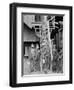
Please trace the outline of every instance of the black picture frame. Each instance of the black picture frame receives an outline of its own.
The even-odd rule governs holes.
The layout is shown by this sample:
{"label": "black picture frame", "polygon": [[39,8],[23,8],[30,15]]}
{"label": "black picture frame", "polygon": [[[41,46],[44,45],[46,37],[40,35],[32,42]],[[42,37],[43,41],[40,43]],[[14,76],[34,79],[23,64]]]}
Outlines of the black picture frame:
{"label": "black picture frame", "polygon": [[[72,6],[64,6],[52,5],[48,5],[34,4],[20,3],[11,3],[9,9],[10,7],[10,24],[9,22],[10,26],[10,60],[9,67],[10,65],[9,69],[10,67],[10,71],[9,75],[10,73],[9,85],[12,87],[22,87],[26,86],[24,87],[29,86],[35,86],[48,85],[52,85],[67,84],[72,84]],[[69,44],[70,48],[69,46],[70,53],[69,51],[69,80],[61,81],[57,81],[47,82],[43,82],[29,83],[21,83],[17,84],[16,82],[17,78],[16,74],[17,76],[17,71],[16,66],[17,68],[17,63],[16,59],[18,59],[16,57],[17,53],[16,55],[17,51],[17,33],[16,29],[17,29],[16,25],[17,21],[17,13],[16,15],[17,11],[17,7],[24,7],[37,8],[52,9],[67,10],[69,10],[70,17],[69,32],[70,37],[69,40]]]}

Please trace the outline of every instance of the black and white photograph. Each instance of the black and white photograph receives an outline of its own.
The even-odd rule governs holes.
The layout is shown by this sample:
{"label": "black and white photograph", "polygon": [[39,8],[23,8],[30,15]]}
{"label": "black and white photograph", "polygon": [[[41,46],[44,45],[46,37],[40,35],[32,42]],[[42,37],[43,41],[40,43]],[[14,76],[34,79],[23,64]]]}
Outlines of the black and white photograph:
{"label": "black and white photograph", "polygon": [[67,84],[71,84],[72,82],[72,7],[70,6],[65,6],[51,5],[33,4],[12,3],[11,5],[10,3],[10,86],[13,87],[35,86],[46,85]]}
{"label": "black and white photograph", "polygon": [[52,15],[50,14],[46,15],[40,14],[42,15],[38,14],[27,14],[23,13],[21,14],[22,20],[22,45],[23,43],[22,48],[22,55],[23,53],[22,60],[22,76],[26,75],[41,74],[50,74],[54,73],[52,74],[58,73],[56,74],[60,73],[63,74],[63,15]]}

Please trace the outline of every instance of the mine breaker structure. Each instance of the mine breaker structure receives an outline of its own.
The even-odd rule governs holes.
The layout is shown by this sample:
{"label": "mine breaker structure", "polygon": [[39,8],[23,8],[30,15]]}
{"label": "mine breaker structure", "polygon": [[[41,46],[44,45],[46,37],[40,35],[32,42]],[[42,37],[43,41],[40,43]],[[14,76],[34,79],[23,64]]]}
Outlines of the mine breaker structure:
{"label": "mine breaker structure", "polygon": [[[47,70],[52,71],[52,67],[53,57],[54,56],[53,53],[56,49],[56,47],[58,51],[59,47],[59,44],[60,40],[59,39],[61,34],[60,33],[63,28],[62,27],[58,28],[58,22],[55,21],[55,16],[47,15],[41,15],[37,14],[39,15],[25,15],[24,18],[24,23],[26,23],[30,28],[34,30],[36,35],[39,39],[39,42],[40,46],[39,44],[40,48],[40,64],[39,62],[40,66],[40,72],[43,72],[43,70]],[[53,32],[57,32],[54,30],[57,30],[55,28],[59,29],[58,30],[58,33],[56,33],[56,34],[53,39],[51,36],[52,31]],[[54,39],[56,42],[57,43],[54,43]],[[53,37],[53,34],[52,35]]]}

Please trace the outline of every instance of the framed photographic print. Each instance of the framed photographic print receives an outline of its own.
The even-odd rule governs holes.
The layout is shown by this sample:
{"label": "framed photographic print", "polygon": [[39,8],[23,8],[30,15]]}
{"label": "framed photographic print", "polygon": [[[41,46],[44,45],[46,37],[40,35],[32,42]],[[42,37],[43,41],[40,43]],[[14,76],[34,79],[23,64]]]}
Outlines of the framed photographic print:
{"label": "framed photographic print", "polygon": [[10,5],[10,86],[14,87],[29,86],[51,85],[62,84],[71,84],[72,82],[72,7],[70,6],[64,6],[50,5],[32,4],[17,3],[13,3],[11,4]]}

